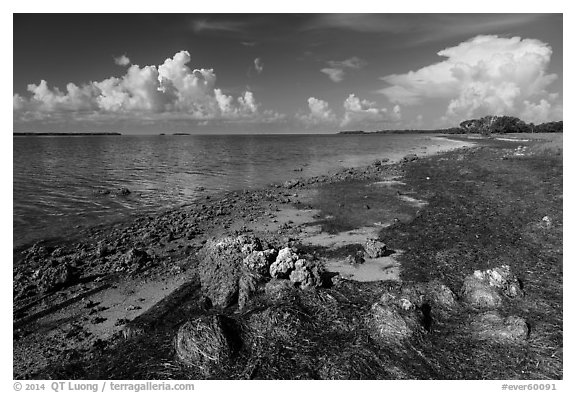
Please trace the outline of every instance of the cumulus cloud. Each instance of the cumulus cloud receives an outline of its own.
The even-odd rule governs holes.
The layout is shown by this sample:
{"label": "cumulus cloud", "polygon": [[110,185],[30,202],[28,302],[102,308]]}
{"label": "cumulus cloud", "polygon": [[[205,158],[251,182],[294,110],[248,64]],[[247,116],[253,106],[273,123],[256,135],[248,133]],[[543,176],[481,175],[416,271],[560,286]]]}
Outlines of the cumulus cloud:
{"label": "cumulus cloud", "polygon": [[309,97],[307,101],[308,105],[309,113],[303,115],[301,114],[297,115],[298,119],[305,123],[307,126],[328,125],[332,124],[336,124],[337,120],[335,113],[330,109],[329,105],[326,101],[313,97]]}
{"label": "cumulus cloud", "polygon": [[375,126],[384,123],[400,120],[401,116],[400,106],[396,105],[390,114],[386,108],[377,108],[376,103],[366,100],[362,100],[353,94],[350,94],[343,104],[345,112],[341,124],[343,126]]}
{"label": "cumulus cloud", "polygon": [[17,94],[13,96],[13,108],[23,121],[32,115],[50,117],[57,113],[68,113],[78,117],[90,113],[90,117],[111,115],[160,117],[164,118],[172,116],[200,120],[226,120],[267,121],[271,118],[277,119],[283,116],[269,110],[262,111],[252,92],[247,91],[235,98],[224,93],[221,88],[216,88],[216,75],[213,69],[192,69],[187,66],[192,61],[188,51],[180,51],[159,66],[152,65],[148,66],[130,65],[123,77],[111,77],[98,82],[91,82],[80,87],[70,82],[66,87],[66,91],[61,91],[57,87],[51,88],[43,79],[38,85],[32,84],[27,87],[32,97],[25,98]]}
{"label": "cumulus cloud", "polygon": [[350,94],[343,103],[343,113],[340,117],[332,110],[326,101],[313,97],[308,98],[308,113],[297,115],[298,119],[308,126],[313,127],[322,125],[327,126],[356,127],[376,128],[381,127],[388,123],[392,123],[399,122],[402,118],[400,105],[395,105],[390,112],[385,108],[378,108],[376,103],[363,99],[358,98],[355,94]]}
{"label": "cumulus cloud", "polygon": [[114,58],[115,65],[116,64],[120,66],[128,66],[131,62],[129,58],[124,54],[122,55]]}
{"label": "cumulus cloud", "polygon": [[[448,100],[445,119],[454,121],[489,114],[518,116],[538,107],[541,113],[558,113],[558,97],[546,91],[557,75],[546,73],[553,50],[547,44],[535,39],[523,39],[519,37],[505,38],[492,35],[481,35],[437,53],[446,60],[403,74],[392,74],[381,78],[390,85],[379,91],[395,103],[410,105],[418,104],[428,99],[444,99]],[[547,104],[554,108],[545,110]]]}
{"label": "cumulus cloud", "polygon": [[327,61],[328,68],[327,66],[319,71],[327,75],[328,75],[331,80],[337,83],[341,82],[343,80],[347,70],[353,70],[362,68],[366,65],[365,61],[355,56],[348,59],[341,61]]}
{"label": "cumulus cloud", "polygon": [[262,58],[258,58],[254,59],[254,66],[257,73],[260,74],[263,70],[264,69],[264,65],[261,59]]}

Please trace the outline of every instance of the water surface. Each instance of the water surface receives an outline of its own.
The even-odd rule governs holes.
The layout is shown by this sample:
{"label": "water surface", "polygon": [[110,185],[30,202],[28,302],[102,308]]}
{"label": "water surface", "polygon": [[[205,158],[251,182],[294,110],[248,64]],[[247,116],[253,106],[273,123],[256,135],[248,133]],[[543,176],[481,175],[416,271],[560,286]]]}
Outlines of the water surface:
{"label": "water surface", "polygon": [[[199,197],[225,190],[237,190],[261,187],[267,184],[302,176],[306,177],[330,173],[345,167],[365,165],[376,158],[398,158],[409,152],[424,153],[423,146],[433,149],[442,146],[455,146],[460,143],[423,135],[243,135],[239,136],[212,135],[208,136],[93,136],[71,137],[13,137],[14,162],[13,189],[14,246],[19,245],[47,237],[64,235],[77,228],[118,219],[134,213],[154,211],[160,208],[192,203]],[[98,194],[99,190],[112,190],[125,186],[133,192],[127,197]]]}

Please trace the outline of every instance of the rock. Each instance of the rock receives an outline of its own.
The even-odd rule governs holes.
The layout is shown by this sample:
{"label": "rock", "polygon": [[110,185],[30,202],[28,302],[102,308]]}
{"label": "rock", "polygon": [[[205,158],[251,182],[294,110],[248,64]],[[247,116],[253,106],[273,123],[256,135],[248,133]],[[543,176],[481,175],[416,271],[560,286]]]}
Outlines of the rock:
{"label": "rock", "polygon": [[216,367],[223,366],[231,357],[233,352],[230,338],[227,336],[225,328],[225,317],[218,315],[212,316],[203,316],[186,322],[179,328],[174,341],[176,356],[180,361],[189,366],[197,369],[206,376],[210,375]]}
{"label": "rock", "polygon": [[471,334],[477,339],[493,341],[501,343],[511,343],[526,340],[529,334],[529,328],[524,318],[516,316],[510,316],[503,318],[498,312],[492,311],[473,316],[470,326]]}
{"label": "rock", "polygon": [[390,161],[390,159],[388,158],[383,158],[382,160],[381,158],[381,163],[386,163]]}
{"label": "rock", "polygon": [[541,221],[541,227],[545,228],[549,228],[552,227],[552,221],[548,216],[544,216]]}
{"label": "rock", "polygon": [[297,186],[300,185],[300,180],[296,179],[292,179],[283,183],[283,187],[287,188],[289,189]]}
{"label": "rock", "polygon": [[436,280],[429,282],[426,286],[426,291],[424,295],[424,300],[428,303],[434,308],[441,308],[445,310],[449,310],[453,309],[458,306],[456,296],[452,290],[444,284]]}
{"label": "rock", "polygon": [[274,262],[277,255],[277,251],[273,249],[269,249],[264,251],[253,251],[243,260],[243,264],[248,270],[255,271],[262,275],[268,275],[270,265]]}
{"label": "rock", "polygon": [[106,243],[105,243],[101,241],[100,243],[99,241],[96,247],[95,253],[97,257],[101,258],[105,257],[108,253],[109,251],[107,246]]}
{"label": "rock", "polygon": [[418,156],[416,154],[412,153],[413,154],[409,154],[402,158],[402,162],[411,162],[417,160],[418,160]]}
{"label": "rock", "polygon": [[374,239],[368,239],[365,245],[365,251],[367,255],[371,258],[376,258],[384,256],[386,252],[386,244],[378,240]]}
{"label": "rock", "polygon": [[288,278],[290,271],[294,269],[294,264],[299,258],[297,254],[295,249],[289,247],[285,247],[279,251],[277,256],[275,262],[271,264],[270,269],[270,276],[273,278]]}
{"label": "rock", "polygon": [[378,167],[381,166],[382,163],[381,160],[375,160],[372,162],[372,166]]}
{"label": "rock", "polygon": [[37,275],[39,279],[39,283],[38,286],[42,292],[46,292],[53,291],[77,282],[79,275],[78,271],[67,263],[63,263],[55,266],[48,266],[38,270]]}
{"label": "rock", "polygon": [[464,301],[475,307],[484,308],[498,308],[502,303],[502,299],[497,289],[497,288],[490,286],[482,280],[475,276],[472,275],[465,278],[461,291],[461,296]]}
{"label": "rock", "polygon": [[136,248],[132,248],[127,252],[125,253],[117,270],[123,271],[124,270],[134,272],[143,269],[151,261],[149,255],[143,250]]}
{"label": "rock", "polygon": [[52,251],[51,256],[52,258],[56,258],[61,257],[66,254],[65,250],[59,246]]}
{"label": "rock", "polygon": [[321,278],[320,270],[318,265],[312,262],[308,261],[304,259],[298,259],[294,264],[294,270],[291,272],[289,277],[290,281],[296,285],[298,285],[303,289],[307,289],[321,286],[322,283]]}
{"label": "rock", "polygon": [[423,331],[423,316],[421,312],[410,300],[405,297],[399,297],[389,292],[385,292],[379,301],[373,304],[367,319],[370,335],[378,342],[385,345],[392,344],[398,344],[402,341],[409,338],[415,334]]}
{"label": "rock", "polygon": [[360,251],[358,251],[352,255],[347,256],[346,258],[346,262],[352,265],[356,265],[361,264],[365,262],[364,255],[364,253]]}
{"label": "rock", "polygon": [[232,304],[237,297],[239,290],[239,282],[242,275],[242,269],[245,258],[253,252],[261,250],[261,245],[258,239],[242,235],[237,237],[225,237],[215,240],[208,241],[201,252],[198,268],[202,290],[207,297],[209,297],[213,305],[217,307],[226,307]]}
{"label": "rock", "polygon": [[259,285],[263,280],[263,276],[255,271],[248,270],[244,270],[239,280],[238,307],[241,309],[245,308],[248,302],[253,296],[257,291]]}
{"label": "rock", "polygon": [[502,303],[501,294],[511,298],[522,296],[524,294],[519,281],[511,272],[508,264],[483,271],[477,270],[471,275],[466,277],[461,291],[463,299],[473,306],[484,308],[496,308]]}
{"label": "rock", "polygon": [[131,192],[128,188],[124,187],[117,189],[116,194],[117,195],[123,196],[127,196],[127,195],[131,194]]}

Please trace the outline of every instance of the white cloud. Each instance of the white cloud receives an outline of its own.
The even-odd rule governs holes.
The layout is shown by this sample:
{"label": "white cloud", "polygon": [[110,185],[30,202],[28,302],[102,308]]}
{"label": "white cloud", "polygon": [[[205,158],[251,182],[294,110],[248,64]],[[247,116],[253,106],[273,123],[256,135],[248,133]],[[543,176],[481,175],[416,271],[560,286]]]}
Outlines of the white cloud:
{"label": "white cloud", "polygon": [[131,62],[129,58],[124,54],[122,55],[114,58],[115,65],[116,64],[120,66],[128,66]]}
{"label": "white cloud", "polygon": [[394,106],[391,112],[384,108],[378,108],[376,104],[367,100],[362,100],[351,93],[343,103],[343,115],[337,116],[326,101],[313,97],[308,98],[308,113],[304,114],[298,114],[297,118],[309,127],[328,126],[355,127],[363,127],[372,129],[382,127],[386,124],[398,122],[401,120],[401,109],[399,105]]}
{"label": "white cloud", "polygon": [[336,116],[332,110],[330,109],[329,105],[326,101],[313,97],[309,97],[307,101],[308,103],[309,113],[304,115],[298,115],[296,116],[308,126],[326,125],[335,124],[337,121]]}
{"label": "white cloud", "polygon": [[262,62],[261,58],[257,58],[255,59],[254,60],[254,65],[255,69],[258,74],[262,73],[262,72],[264,68],[263,62]]}
{"label": "white cloud", "polygon": [[362,100],[351,93],[344,102],[344,116],[341,123],[341,126],[346,127],[356,126],[357,127],[375,127],[383,125],[385,123],[396,122],[401,119],[401,110],[399,105],[394,106],[391,115],[386,108],[377,108],[375,103],[367,100]]}
{"label": "white cloud", "polygon": [[324,74],[328,75],[331,80],[335,82],[341,82],[344,78],[344,72],[342,69],[332,68],[324,68],[320,70]]}
{"label": "white cloud", "polygon": [[33,94],[27,99],[17,94],[13,96],[13,106],[16,117],[23,121],[30,118],[49,117],[66,113],[76,118],[83,116],[93,118],[98,117],[107,118],[115,115],[127,118],[133,117],[153,119],[155,117],[164,119],[168,117],[184,118],[200,120],[235,120],[268,122],[270,118],[279,119],[283,116],[271,110],[262,111],[252,92],[246,91],[236,98],[225,94],[216,85],[216,76],[213,69],[192,69],[187,66],[192,59],[187,51],[180,51],[159,66],[152,65],[148,66],[130,65],[123,77],[111,77],[99,82],[91,82],[80,87],[69,82],[65,92],[49,87],[46,81],[42,80],[39,85],[31,84],[27,89]]}
{"label": "white cloud", "polygon": [[329,67],[324,68],[320,70],[324,74],[328,75],[331,80],[337,83],[341,82],[343,80],[347,70],[354,70],[359,69],[365,66],[367,62],[355,56],[341,61],[328,61],[327,63]]}
{"label": "white cloud", "polygon": [[[553,52],[548,45],[536,39],[522,39],[518,37],[506,38],[491,36],[479,36],[437,53],[446,60],[403,74],[393,74],[381,78],[391,85],[379,91],[393,102],[408,105],[418,104],[428,99],[446,99],[447,103],[445,119],[453,121],[489,114],[503,114],[519,116],[535,105],[543,108],[542,100],[551,105],[555,105],[556,98],[546,90],[557,76],[546,72]],[[551,114],[559,111],[555,109],[545,112]]]}

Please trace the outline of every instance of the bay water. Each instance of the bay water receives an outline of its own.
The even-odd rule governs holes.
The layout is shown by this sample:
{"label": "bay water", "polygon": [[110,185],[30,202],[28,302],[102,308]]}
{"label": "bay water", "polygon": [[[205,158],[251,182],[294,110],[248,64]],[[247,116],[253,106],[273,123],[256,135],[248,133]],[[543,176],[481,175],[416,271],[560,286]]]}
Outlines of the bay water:
{"label": "bay water", "polygon": [[[13,239],[14,247],[50,237],[58,237],[87,226],[122,219],[134,214],[151,212],[194,202],[200,198],[223,191],[259,188],[273,182],[280,182],[296,177],[307,177],[332,173],[342,168],[366,165],[375,159],[398,159],[409,153],[419,154],[457,147],[463,143],[423,134],[397,135],[377,135],[205,135],[111,136],[14,136],[13,141]],[[115,190],[124,187],[132,192],[126,196],[104,194],[104,190]]]}

